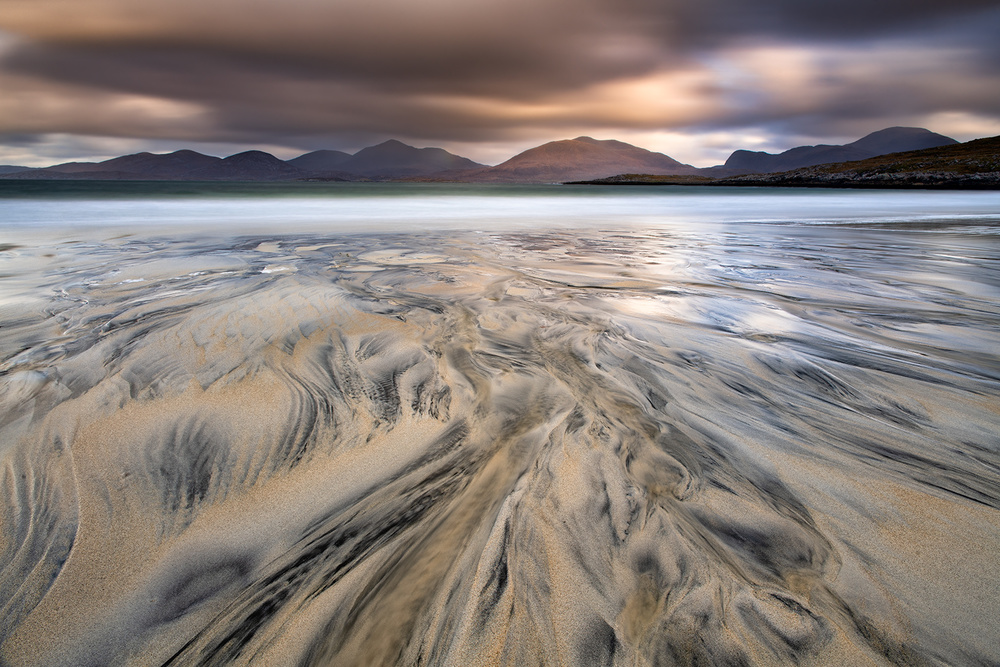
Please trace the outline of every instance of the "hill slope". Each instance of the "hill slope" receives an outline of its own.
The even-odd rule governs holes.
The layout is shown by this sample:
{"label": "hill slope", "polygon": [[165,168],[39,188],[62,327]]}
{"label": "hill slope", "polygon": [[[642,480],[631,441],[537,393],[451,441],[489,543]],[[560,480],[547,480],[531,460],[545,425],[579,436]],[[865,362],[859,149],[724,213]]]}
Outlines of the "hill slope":
{"label": "hill slope", "polygon": [[323,172],[327,171],[340,170],[341,165],[352,157],[349,153],[333,150],[317,150],[286,161],[289,164],[303,170],[313,172]]}

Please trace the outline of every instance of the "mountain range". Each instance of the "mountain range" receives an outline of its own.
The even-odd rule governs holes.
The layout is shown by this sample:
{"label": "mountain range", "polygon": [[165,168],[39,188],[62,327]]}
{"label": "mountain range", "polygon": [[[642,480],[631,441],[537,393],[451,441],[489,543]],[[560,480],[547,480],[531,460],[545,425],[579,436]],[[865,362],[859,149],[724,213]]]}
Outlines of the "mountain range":
{"label": "mountain range", "polygon": [[414,148],[394,139],[375,146],[366,148],[353,155],[339,151],[323,150],[308,153],[286,162],[268,153],[254,150],[240,153],[224,158],[209,156],[189,150],[181,150],[167,154],[138,153],[95,163],[71,162],[38,169],[0,167],[0,178],[15,179],[48,179],[232,181],[340,180],[392,180],[402,178],[427,176],[448,170],[478,170],[486,166],[437,148]]}
{"label": "mountain range", "polygon": [[593,180],[624,174],[644,174],[692,177],[729,177],[741,174],[763,174],[829,163],[862,159],[886,154],[956,144],[956,140],[919,128],[894,127],[875,132],[847,145],[800,146],[779,154],[736,150],[723,165],[700,169],[661,154],[615,140],[598,140],[587,137],[550,142],[523,152],[496,166],[486,166],[437,148],[415,148],[393,139],[351,154],[333,150],[317,150],[286,161],[261,151],[246,151],[222,159],[186,149],[167,154],[136,153],[100,162],[71,162],[43,168],[0,166],[0,179],[184,180],[189,181],[283,181],[306,180],[334,181],[395,180],[431,180],[488,183],[544,183]]}
{"label": "mountain range", "polygon": [[822,164],[855,161],[893,153],[931,148],[958,143],[955,139],[938,134],[922,128],[894,127],[872,133],[854,142],[844,145],[829,145],[801,146],[776,154],[737,150],[726,161],[724,168],[743,174],[780,172]]}

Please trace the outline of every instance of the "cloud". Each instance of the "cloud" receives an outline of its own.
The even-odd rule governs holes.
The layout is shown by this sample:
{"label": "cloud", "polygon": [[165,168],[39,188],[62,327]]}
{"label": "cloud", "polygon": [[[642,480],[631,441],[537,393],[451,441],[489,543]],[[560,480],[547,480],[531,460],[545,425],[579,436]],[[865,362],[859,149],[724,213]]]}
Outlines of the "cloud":
{"label": "cloud", "polygon": [[390,137],[441,145],[493,145],[560,138],[570,132],[724,136],[831,136],[958,114],[990,124],[1000,117],[997,32],[1000,14],[992,0],[818,1],[654,0],[379,0],[352,4],[322,0],[174,0],[34,0],[0,4],[0,88],[0,132],[83,134],[301,147],[355,148]]}
{"label": "cloud", "polygon": [[[943,108],[997,108],[1000,101],[1000,72],[982,70],[974,66],[976,54],[967,48],[952,46],[938,48],[901,42],[871,43],[864,51],[843,44],[820,47],[803,44],[769,44],[720,50],[714,57],[714,65],[729,74],[723,95],[749,96],[744,105],[729,104],[716,122],[730,123],[737,121],[756,124],[784,119],[806,125],[838,119],[847,121],[874,116],[888,117],[932,113]],[[719,81],[728,77],[720,73]]]}
{"label": "cloud", "polygon": [[0,121],[4,135],[20,135],[58,131],[85,134],[103,134],[111,128],[116,136],[144,137],[149,136],[170,136],[194,138],[211,129],[206,119],[207,111],[196,103],[165,97],[126,92],[110,92],[76,84],[44,80],[0,71],[0,88],[4,93],[0,98]]}
{"label": "cloud", "polygon": [[352,5],[301,0],[256,2],[250,11],[243,1],[192,2],[185,0],[169,3],[142,1],[86,3],[39,0],[20,11],[15,21],[0,19],[0,25],[27,37],[51,54],[27,51],[14,59],[14,65],[54,74],[52,64],[71,65],[65,76],[97,75],[71,63],[70,55],[109,60],[130,57],[138,67],[157,67],[177,57],[182,67],[186,58],[224,61],[252,68],[282,69],[298,76],[356,82],[401,92],[423,90],[480,92],[501,90],[513,96],[551,87],[581,85],[655,66],[658,55],[655,48],[617,49],[613,47],[643,39],[614,24],[594,0],[569,1],[407,2],[392,0]]}

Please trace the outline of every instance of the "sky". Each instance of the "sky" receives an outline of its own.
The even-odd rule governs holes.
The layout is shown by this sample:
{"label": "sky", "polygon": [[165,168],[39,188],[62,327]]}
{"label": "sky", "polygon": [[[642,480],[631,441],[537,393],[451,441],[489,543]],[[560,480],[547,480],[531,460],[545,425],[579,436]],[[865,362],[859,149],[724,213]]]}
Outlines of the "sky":
{"label": "sky", "polygon": [[286,159],[321,148],[351,151],[394,138],[418,147],[435,146],[493,165],[540,143],[579,136],[626,141],[697,166],[720,164],[737,148],[776,152],[799,145],[849,142],[875,130],[898,125],[924,127],[962,141],[1000,133],[1000,2],[991,0],[462,0],[0,0],[0,164],[43,166],[71,160],[98,160],[140,151],[167,152],[185,147],[220,157],[255,147]]}

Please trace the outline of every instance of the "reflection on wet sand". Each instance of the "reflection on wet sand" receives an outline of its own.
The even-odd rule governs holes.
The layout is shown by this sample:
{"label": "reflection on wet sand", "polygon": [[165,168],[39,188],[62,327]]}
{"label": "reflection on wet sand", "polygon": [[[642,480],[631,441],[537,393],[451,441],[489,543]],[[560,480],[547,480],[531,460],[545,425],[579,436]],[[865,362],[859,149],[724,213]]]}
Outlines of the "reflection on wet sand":
{"label": "reflection on wet sand", "polygon": [[1000,659],[1000,447],[999,248],[996,238],[957,231],[751,230],[712,237],[678,233],[586,233],[252,238],[235,242],[115,241],[4,249],[17,274],[2,305],[1,423],[4,501],[0,535],[0,663],[12,665],[383,665],[996,664]]}

